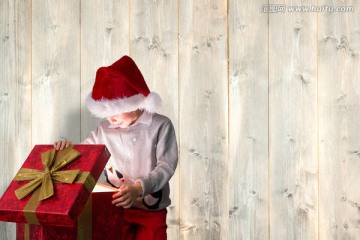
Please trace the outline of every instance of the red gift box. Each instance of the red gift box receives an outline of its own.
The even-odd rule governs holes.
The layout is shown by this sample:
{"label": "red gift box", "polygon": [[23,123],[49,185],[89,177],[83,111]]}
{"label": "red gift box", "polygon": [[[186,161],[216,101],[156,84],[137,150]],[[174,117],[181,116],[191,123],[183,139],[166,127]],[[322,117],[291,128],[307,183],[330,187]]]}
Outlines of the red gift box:
{"label": "red gift box", "polygon": [[[75,226],[79,225],[77,221],[86,204],[91,196],[91,192],[94,186],[109,158],[110,154],[105,145],[74,145],[73,149],[77,151],[81,154],[78,158],[67,165],[57,170],[61,171],[74,170],[80,170],[72,184],[59,182],[53,180],[53,185],[54,195],[46,199],[39,201],[38,197],[41,186],[27,196],[20,200],[15,196],[15,191],[30,181],[23,181],[13,180],[0,200],[0,221],[23,223],[31,223],[25,227],[25,234],[31,233],[31,228],[35,229],[41,227],[45,226],[49,229],[54,228],[58,233],[61,228],[66,227],[67,231]],[[42,160],[43,153],[53,149],[53,145],[36,145],[31,152],[18,173],[16,177],[18,177],[22,170],[33,169],[38,172],[45,172]],[[40,223],[43,226],[30,225]],[[62,155],[59,151],[58,155]]]}
{"label": "red gift box", "polygon": [[[69,228],[67,227],[57,227],[27,224],[17,224],[16,233],[17,240],[25,240],[25,235],[29,236],[29,239],[35,239],[37,240],[42,239],[61,240],[84,239],[88,240],[90,239],[97,240],[101,239],[112,240],[121,240],[121,228],[118,227],[122,224],[123,208],[117,207],[111,203],[113,192],[93,192],[78,220],[77,225]],[[109,188],[111,191],[115,191],[117,189]]]}

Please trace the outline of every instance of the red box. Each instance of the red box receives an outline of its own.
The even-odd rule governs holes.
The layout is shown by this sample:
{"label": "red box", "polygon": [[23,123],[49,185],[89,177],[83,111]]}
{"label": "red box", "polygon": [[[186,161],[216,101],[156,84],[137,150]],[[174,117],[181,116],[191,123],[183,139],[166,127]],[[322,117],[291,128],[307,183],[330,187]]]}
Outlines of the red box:
{"label": "red box", "polygon": [[18,223],[16,230],[16,240],[25,240],[25,235],[29,235],[28,239],[41,240],[45,239],[58,240],[70,240],[81,239],[88,240],[92,239],[97,240],[121,240],[121,231],[119,227],[122,223],[122,214],[123,208],[117,207],[111,203],[114,192],[93,192],[91,197],[82,213],[81,214],[76,225],[72,227],[57,227]]}
{"label": "red box", "polygon": [[[53,183],[54,189],[54,195],[49,198],[36,203],[36,207],[32,207],[28,210],[24,210],[24,208],[28,209],[29,201],[34,193],[32,193],[20,201],[16,196],[14,191],[28,183],[28,181],[19,181],[13,180],[0,200],[0,221],[23,223],[35,223],[24,216],[35,212],[37,222],[43,226],[49,226],[49,228],[61,229],[61,227],[73,228],[77,225],[77,221],[91,195],[91,192],[94,186],[109,158],[110,154],[105,145],[74,145],[73,148],[82,154],[81,156],[61,169],[59,171],[68,170],[80,170],[84,176],[90,176],[85,183],[77,182],[70,184],[55,182]],[[53,145],[36,145],[31,152],[21,168],[27,168],[41,170],[45,170],[41,160],[41,154],[46,151],[53,149]],[[31,225],[27,225],[31,228],[37,228],[40,226]],[[35,200],[34,197],[30,202]]]}

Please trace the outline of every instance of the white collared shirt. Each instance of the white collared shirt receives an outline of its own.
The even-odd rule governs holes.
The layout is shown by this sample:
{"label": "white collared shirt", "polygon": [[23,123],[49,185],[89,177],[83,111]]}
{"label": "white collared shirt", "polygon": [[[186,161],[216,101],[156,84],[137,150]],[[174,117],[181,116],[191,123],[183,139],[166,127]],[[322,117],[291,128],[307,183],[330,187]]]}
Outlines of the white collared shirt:
{"label": "white collared shirt", "polygon": [[[175,132],[173,125],[170,119],[165,116],[155,113],[154,114],[144,111],[135,123],[126,128],[121,128],[115,125],[111,124],[106,120],[100,122],[96,129],[90,132],[88,137],[81,144],[105,144],[111,154],[107,167],[108,178],[113,185],[118,186],[120,179],[114,170],[121,174],[123,178],[131,182],[140,182],[143,189],[143,198],[148,194],[157,192],[161,190],[161,201],[158,210],[166,208],[170,203],[169,195],[170,191],[168,182],[174,173],[177,166],[178,158],[178,151]],[[113,168],[109,172],[109,167]]]}

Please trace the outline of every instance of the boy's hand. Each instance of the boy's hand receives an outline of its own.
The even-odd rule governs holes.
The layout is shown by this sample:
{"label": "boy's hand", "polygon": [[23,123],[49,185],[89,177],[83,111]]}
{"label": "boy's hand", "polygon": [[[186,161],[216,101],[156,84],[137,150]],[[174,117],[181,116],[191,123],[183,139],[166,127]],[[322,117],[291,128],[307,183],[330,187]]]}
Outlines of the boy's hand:
{"label": "boy's hand", "polygon": [[143,191],[140,183],[138,181],[136,184],[132,185],[126,185],[128,184],[123,185],[120,187],[118,192],[113,195],[114,201],[113,199],[112,204],[114,204],[118,207],[130,208],[134,203],[137,197],[142,194],[142,190]]}
{"label": "boy's hand", "polygon": [[66,147],[69,147],[72,143],[72,141],[68,140],[60,140],[56,142],[55,141],[54,146],[55,150],[62,150]]}

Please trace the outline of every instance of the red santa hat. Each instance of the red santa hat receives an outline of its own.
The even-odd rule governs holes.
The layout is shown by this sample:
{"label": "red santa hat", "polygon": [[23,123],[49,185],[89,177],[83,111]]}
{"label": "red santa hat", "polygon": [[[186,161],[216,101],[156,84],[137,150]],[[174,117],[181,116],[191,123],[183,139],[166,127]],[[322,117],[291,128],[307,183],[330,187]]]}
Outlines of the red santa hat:
{"label": "red santa hat", "polygon": [[161,97],[156,93],[150,91],[139,69],[135,63],[130,57],[125,55],[110,66],[99,68],[96,73],[96,77],[92,92],[88,96],[86,100],[87,107],[92,114],[98,117],[102,118],[127,112],[134,111],[138,109],[143,109],[149,112],[156,112],[161,105]]}

